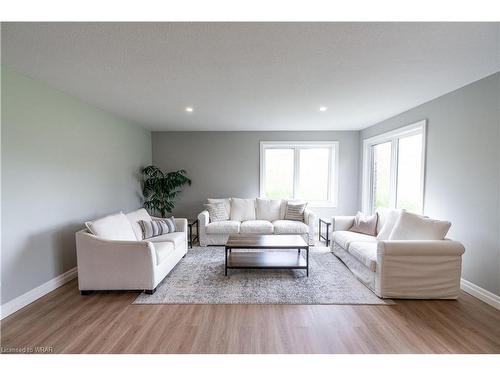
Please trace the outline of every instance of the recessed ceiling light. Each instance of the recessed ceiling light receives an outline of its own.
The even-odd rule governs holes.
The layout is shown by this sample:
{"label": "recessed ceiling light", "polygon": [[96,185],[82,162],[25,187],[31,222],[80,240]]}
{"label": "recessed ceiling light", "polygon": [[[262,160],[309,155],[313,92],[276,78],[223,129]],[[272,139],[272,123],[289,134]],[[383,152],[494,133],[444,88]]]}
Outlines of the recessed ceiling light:
{"label": "recessed ceiling light", "polygon": [[186,107],[185,110],[187,112],[193,112],[193,108],[191,107]]}
{"label": "recessed ceiling light", "polygon": [[321,106],[320,108],[319,106],[319,111],[323,112],[327,111],[327,107],[323,106]]}

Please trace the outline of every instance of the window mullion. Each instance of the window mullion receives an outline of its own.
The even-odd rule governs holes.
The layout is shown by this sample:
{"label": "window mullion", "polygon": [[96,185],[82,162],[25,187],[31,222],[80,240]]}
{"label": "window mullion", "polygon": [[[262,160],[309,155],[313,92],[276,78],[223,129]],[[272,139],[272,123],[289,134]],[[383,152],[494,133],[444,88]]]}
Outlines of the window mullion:
{"label": "window mullion", "polygon": [[390,207],[394,209],[396,208],[397,192],[397,176],[398,158],[399,138],[394,138],[391,143],[391,161],[390,180],[391,178],[390,185]]}
{"label": "window mullion", "polygon": [[295,147],[294,150],[294,177],[293,182],[294,180],[293,187],[293,199],[298,199],[299,182],[300,164],[300,151],[299,147]]}

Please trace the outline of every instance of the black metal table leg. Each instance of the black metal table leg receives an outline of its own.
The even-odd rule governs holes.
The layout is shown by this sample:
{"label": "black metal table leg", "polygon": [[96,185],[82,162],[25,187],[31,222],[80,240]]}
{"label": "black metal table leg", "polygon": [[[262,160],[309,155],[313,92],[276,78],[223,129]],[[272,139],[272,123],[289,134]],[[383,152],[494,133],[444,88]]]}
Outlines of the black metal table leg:
{"label": "black metal table leg", "polygon": [[322,221],[320,217],[319,222],[318,228],[319,234],[319,239],[317,240],[321,241],[322,236],[321,235],[321,227]]}
{"label": "black metal table leg", "polygon": [[307,246],[306,249],[306,276],[309,277],[309,246]]}
{"label": "black metal table leg", "polygon": [[192,241],[193,243],[192,236],[192,225],[188,225],[189,233],[189,248],[192,248]]}
{"label": "black metal table leg", "polygon": [[228,249],[229,248],[225,247],[225,276],[227,276],[227,261]]}

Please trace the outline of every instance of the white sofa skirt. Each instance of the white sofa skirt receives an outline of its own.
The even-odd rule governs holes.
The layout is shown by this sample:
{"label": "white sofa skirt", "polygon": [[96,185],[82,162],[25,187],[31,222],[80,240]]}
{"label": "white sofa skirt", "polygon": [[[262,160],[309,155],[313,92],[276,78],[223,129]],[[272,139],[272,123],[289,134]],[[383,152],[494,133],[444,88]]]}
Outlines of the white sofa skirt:
{"label": "white sofa skirt", "polygon": [[355,258],[342,247],[333,241],[331,248],[333,253],[345,264],[356,277],[356,278],[373,291],[375,292],[375,285],[376,273],[372,271],[366,266]]}

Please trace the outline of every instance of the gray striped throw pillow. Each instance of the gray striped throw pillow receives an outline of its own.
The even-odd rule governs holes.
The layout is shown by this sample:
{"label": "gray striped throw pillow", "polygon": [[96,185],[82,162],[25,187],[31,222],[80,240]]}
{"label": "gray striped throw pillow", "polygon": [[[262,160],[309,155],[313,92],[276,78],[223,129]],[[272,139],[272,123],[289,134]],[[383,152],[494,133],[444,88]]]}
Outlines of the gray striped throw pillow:
{"label": "gray striped throw pillow", "polygon": [[287,220],[302,221],[303,223],[304,219],[304,212],[307,205],[307,203],[301,204],[293,204],[287,203],[287,205],[284,219]]}
{"label": "gray striped throw pillow", "polygon": [[143,239],[147,239],[150,238],[173,232],[175,232],[175,226],[174,217],[172,216],[171,218],[163,219],[152,220],[152,221],[141,220],[138,222],[142,230]]}
{"label": "gray striped throw pillow", "polygon": [[229,215],[223,202],[218,202],[220,203],[209,203],[204,205],[206,209],[209,213],[209,218],[210,222],[224,221],[229,220]]}

